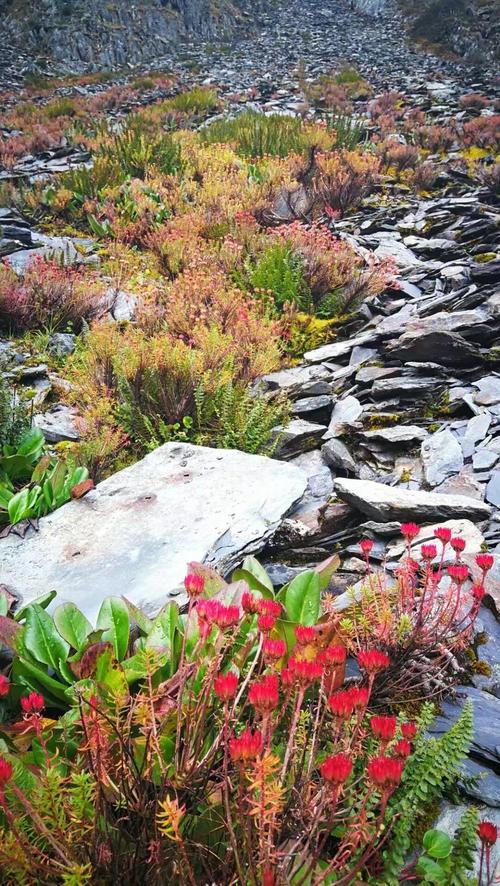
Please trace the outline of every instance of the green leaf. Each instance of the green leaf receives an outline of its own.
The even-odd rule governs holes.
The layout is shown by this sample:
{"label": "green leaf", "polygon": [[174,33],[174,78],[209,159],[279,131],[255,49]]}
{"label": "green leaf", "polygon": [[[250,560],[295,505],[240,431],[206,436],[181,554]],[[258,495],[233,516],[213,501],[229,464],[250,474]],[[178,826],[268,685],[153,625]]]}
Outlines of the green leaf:
{"label": "green leaf", "polygon": [[128,648],[130,628],[129,616],[127,607],[122,598],[114,596],[105,599],[101,605],[97,619],[96,628],[103,629],[102,640],[103,642],[107,641],[112,643],[114,648],[116,658],[120,661],[125,657]]}
{"label": "green leaf", "polygon": [[423,877],[426,883],[434,884],[434,886],[448,886],[448,879],[447,872],[441,868],[437,862],[427,856],[423,856],[419,858],[417,865],[417,873]]}
{"label": "green leaf", "polygon": [[423,841],[423,847],[430,857],[438,859],[448,857],[452,850],[452,842],[448,835],[444,832],[436,829],[430,829],[424,834]]}
{"label": "green leaf", "polygon": [[176,603],[169,601],[160,611],[154,620],[150,631],[146,639],[146,646],[150,648],[158,648],[171,650],[174,645],[175,632],[179,622],[179,611]]}
{"label": "green leaf", "polygon": [[18,454],[34,459],[38,459],[45,442],[43,434],[39,428],[34,427],[25,434],[20,444],[17,448]]}
{"label": "green leaf", "polygon": [[143,634],[148,635],[152,629],[153,621],[134,604],[123,596],[122,598],[127,608],[130,616],[137,625]]}
{"label": "green leaf", "polygon": [[51,667],[59,673],[59,661],[66,661],[69,651],[69,646],[57,631],[52,619],[44,609],[38,603],[32,603],[27,612],[24,633],[24,644],[33,658]]}
{"label": "green leaf", "polygon": [[76,650],[82,649],[93,629],[91,624],[75,604],[68,602],[56,607],[53,614],[53,620],[60,635]]}
{"label": "green leaf", "polygon": [[243,562],[242,569],[248,572],[256,578],[260,585],[262,585],[270,591],[274,593],[274,587],[272,582],[266,571],[257,560],[254,556],[247,556]]}
{"label": "green leaf", "polygon": [[110,648],[100,655],[97,660],[95,677],[100,689],[105,695],[109,696],[116,705],[120,705],[126,702],[129,696],[128,684],[122,666],[114,658]]}
{"label": "green leaf", "polygon": [[0,615],[0,646],[5,646],[13,650],[17,651],[17,642],[20,638],[19,635],[22,634],[22,628],[12,619],[6,616]]}
{"label": "green leaf", "polygon": [[13,496],[8,503],[7,509],[10,523],[14,525],[24,519],[28,516],[29,498],[29,489],[25,488]]}
{"label": "green leaf", "polygon": [[57,681],[36,665],[23,658],[18,659],[14,657],[13,670],[13,680],[23,683],[35,691],[41,691],[48,703],[50,699],[60,707],[67,707],[71,701],[71,697],[67,692],[67,687]]}
{"label": "green leaf", "polygon": [[317,565],[314,570],[320,579],[320,589],[321,591],[325,590],[329,583],[331,577],[338,569],[340,565],[340,557],[336,554],[335,554]]}
{"label": "green leaf", "polygon": [[52,590],[36,598],[35,600],[28,603],[15,612],[14,617],[17,622],[22,621],[25,617],[31,606],[37,605],[44,609],[46,609],[51,602],[56,596],[56,591]]}
{"label": "green leaf", "polygon": [[320,601],[321,587],[319,575],[311,570],[309,570],[295,577],[288,586],[285,596],[284,603],[290,620],[302,625],[310,626],[316,624],[320,610]]}
{"label": "green leaf", "polygon": [[274,599],[274,592],[268,589],[268,587],[263,584],[249,571],[242,568],[241,569],[237,569],[232,573],[231,578],[232,582],[244,581],[248,586],[249,589],[253,591],[257,591],[261,596],[267,599]]}

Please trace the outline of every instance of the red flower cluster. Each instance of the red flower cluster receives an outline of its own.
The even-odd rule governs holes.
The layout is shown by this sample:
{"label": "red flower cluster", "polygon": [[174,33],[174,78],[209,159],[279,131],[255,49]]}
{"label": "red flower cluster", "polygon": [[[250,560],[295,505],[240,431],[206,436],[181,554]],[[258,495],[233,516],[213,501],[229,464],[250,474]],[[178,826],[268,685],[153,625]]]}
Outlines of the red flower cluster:
{"label": "red flower cluster", "polygon": [[410,755],[411,751],[411,745],[409,741],[405,739],[401,739],[393,746],[393,751],[396,756],[405,759]]}
{"label": "red flower cluster", "polygon": [[285,641],[278,639],[265,638],[262,647],[265,660],[276,661],[283,657],[286,654],[287,648]]}
{"label": "red flower cluster", "polygon": [[368,556],[373,548],[374,542],[370,539],[362,539],[359,546],[362,553],[366,556]]}
{"label": "red flower cluster", "polygon": [[214,681],[214,693],[222,700],[227,701],[234,697],[236,693],[238,685],[238,677],[234,672],[230,671],[226,674],[219,674]]}
{"label": "red flower cluster", "polygon": [[248,700],[255,708],[259,713],[264,714],[270,713],[277,707],[279,699],[278,684],[278,678],[274,673],[266,676],[259,682],[253,683],[250,687],[248,695]]}
{"label": "red flower cluster", "polygon": [[199,601],[196,608],[196,612],[202,629],[209,627],[215,623],[222,631],[237,624],[240,619],[240,611],[238,605],[233,605],[225,606],[218,601],[213,599]]}
{"label": "red flower cluster", "polygon": [[5,697],[8,695],[10,687],[10,683],[8,679],[4,674],[0,674],[0,697]]}
{"label": "red flower cluster", "polygon": [[239,737],[232,737],[229,742],[229,753],[234,762],[246,762],[255,759],[261,752],[263,745],[262,734],[258,729],[253,732],[247,728]]}
{"label": "red flower cluster", "polygon": [[347,719],[351,717],[355,710],[362,710],[366,707],[369,697],[369,693],[367,688],[353,688],[339,691],[328,698],[328,704],[333,715],[339,719]]}
{"label": "red flower cluster", "polygon": [[28,696],[22,697],[20,701],[22,711],[26,714],[37,714],[41,712],[45,705],[44,698],[39,693],[31,692]]}
{"label": "red flower cluster", "polygon": [[459,586],[463,584],[467,580],[469,576],[469,571],[467,566],[463,564],[454,564],[448,567],[448,574],[454,583]]}
{"label": "red flower cluster", "polygon": [[438,527],[434,532],[434,536],[441,541],[445,547],[450,541],[452,536],[452,530],[446,527]]}
{"label": "red flower cluster", "polygon": [[205,582],[204,577],[191,573],[185,577],[184,582],[185,590],[190,598],[197,598],[201,596],[205,587]]}
{"label": "red flower cluster", "polygon": [[417,733],[417,727],[415,723],[411,722],[401,724],[401,731],[404,738],[410,741],[414,739]]}
{"label": "red flower cluster", "polygon": [[319,652],[317,659],[326,669],[336,666],[340,666],[345,662],[346,656],[346,649],[341,646],[332,647],[330,646]]}
{"label": "red flower cluster", "polygon": [[493,567],[494,563],[494,559],[493,555],[486,553],[481,553],[476,556],[476,563],[479,568],[485,573]]}
{"label": "red flower cluster", "polygon": [[0,756],[0,791],[7,782],[8,782],[12,775],[13,770],[11,764],[4,758]]}
{"label": "red flower cluster", "polygon": [[390,742],[395,736],[397,722],[395,716],[372,716],[370,720],[370,725],[375,736],[384,742]]}
{"label": "red flower cluster", "polygon": [[320,772],[324,780],[334,784],[342,784],[346,782],[350,775],[352,770],[352,761],[345,755],[341,753],[336,755],[327,757],[320,766]]}
{"label": "red flower cluster", "polygon": [[241,604],[244,611],[249,614],[256,614],[259,610],[259,606],[260,600],[256,597],[250,592],[243,592],[241,600]]}
{"label": "red flower cluster", "polygon": [[437,547],[433,544],[425,544],[421,546],[421,554],[423,559],[427,561],[432,561],[437,555]]}
{"label": "red flower cluster", "polygon": [[477,603],[481,603],[482,600],[486,592],[484,586],[482,585],[475,584],[471,590],[472,595],[474,599]]}
{"label": "red flower cluster", "polygon": [[274,616],[272,617],[277,618],[281,615],[282,608],[280,603],[273,600],[268,600],[263,598],[259,600],[259,605],[258,612],[262,615]]}
{"label": "red flower cluster", "polygon": [[257,620],[257,625],[259,629],[262,633],[270,633],[274,627],[276,622],[275,617],[269,614],[260,614]]}
{"label": "red flower cluster", "polygon": [[311,661],[302,660],[291,657],[288,662],[288,668],[293,674],[299,683],[303,686],[307,686],[317,680],[320,679],[323,673],[323,665],[317,658]]}
{"label": "red flower cluster", "polygon": [[411,523],[402,523],[400,527],[401,534],[410,542],[414,540],[418,536],[420,532],[420,528],[417,524],[409,522]]}
{"label": "red flower cluster", "polygon": [[358,653],[357,660],[359,667],[366,671],[369,674],[375,674],[386,668],[390,665],[390,659],[386,654],[379,650],[375,649],[363,650]]}
{"label": "red flower cluster", "polygon": [[464,539],[460,537],[452,537],[450,542],[451,546],[455,552],[460,553],[464,551],[466,546],[466,543]]}
{"label": "red flower cluster", "polygon": [[480,839],[482,843],[489,847],[493,846],[497,840],[498,832],[497,828],[494,824],[486,820],[481,822],[478,827],[478,834]]}
{"label": "red flower cluster", "polygon": [[314,643],[317,638],[317,634],[313,627],[309,627],[301,625],[297,625],[295,629],[295,636],[298,644],[302,646]]}
{"label": "red flower cluster", "polygon": [[380,756],[370,760],[368,764],[368,776],[373,783],[380,787],[387,789],[396,787],[400,782],[404,766],[404,760],[384,756]]}

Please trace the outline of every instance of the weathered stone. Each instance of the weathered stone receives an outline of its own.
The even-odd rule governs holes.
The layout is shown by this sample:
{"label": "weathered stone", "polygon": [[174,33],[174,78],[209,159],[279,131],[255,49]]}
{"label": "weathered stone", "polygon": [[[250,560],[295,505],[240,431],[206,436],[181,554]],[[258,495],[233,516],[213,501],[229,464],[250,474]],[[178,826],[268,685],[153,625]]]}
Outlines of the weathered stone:
{"label": "weathered stone", "polygon": [[74,352],[76,345],[76,336],[69,333],[54,333],[49,338],[47,346],[47,351],[55,356],[59,358],[69,356]]}
{"label": "weathered stone", "polygon": [[447,731],[460,715],[465,699],[472,699],[474,711],[474,733],[471,746],[473,753],[487,764],[493,764],[497,766],[500,764],[500,745],[498,739],[500,732],[500,700],[488,693],[473,687],[460,687],[459,698],[452,700],[446,699],[441,702],[442,714],[436,718],[429,730],[433,735],[440,735]]}
{"label": "weathered stone", "polygon": [[394,445],[404,443],[423,440],[428,436],[428,432],[424,429],[413,425],[403,425],[399,426],[395,426],[364,432],[363,436],[368,439],[372,439],[381,440]]}
{"label": "weathered stone", "polygon": [[303,355],[306,363],[322,363],[326,361],[336,360],[349,354],[356,347],[365,345],[376,340],[378,336],[375,332],[368,332],[351,339],[345,341],[328,344],[307,352]]}
{"label": "weathered stone", "polygon": [[498,508],[500,507],[500,470],[495,470],[492,474],[486,488],[485,499],[491,504]]}
{"label": "weathered stone", "polygon": [[363,411],[362,406],[357,398],[349,395],[338,401],[333,409],[327,431],[323,438],[327,440],[334,437],[342,436],[347,426],[352,425],[361,415]]}
{"label": "weathered stone", "polygon": [[335,478],[334,489],[338,496],[365,515],[374,520],[383,522],[412,520],[430,522],[441,519],[449,519],[465,517],[471,520],[479,520],[489,517],[490,509],[488,505],[470,498],[460,496],[444,495],[433,492],[406,490],[399,487],[390,487],[376,482],[353,479]]}
{"label": "weathered stone", "polygon": [[424,466],[425,479],[430,486],[435,486],[444,481],[447,477],[460,471],[464,463],[464,458],[461,447],[456,438],[450,430],[445,430],[433,434],[423,441],[421,448],[421,455]]}
{"label": "weathered stone", "polygon": [[71,600],[93,618],[105,596],[123,594],[150,613],[156,611],[167,598],[179,588],[190,560],[202,562],[226,572],[238,562],[244,554],[260,550],[286,514],[304,493],[308,480],[299,469],[284,462],[231,450],[218,450],[178,443],[169,443],[155,450],[139,462],[115,474],[98,485],[95,491],[80,500],[69,503],[40,521],[38,533],[22,540],[12,534],[0,542],[2,561],[2,581],[10,586],[27,602],[49,589],[57,590],[59,602]]}
{"label": "weathered stone", "polygon": [[334,400],[332,396],[324,395],[302,398],[294,402],[292,409],[292,414],[298,417],[302,417],[318,423],[328,422],[332,412]]}
{"label": "weathered stone", "polygon": [[273,433],[279,442],[274,453],[282,458],[288,458],[317,448],[326,430],[326,426],[300,419],[294,419],[288,423],[285,428],[280,426],[273,429]]}
{"label": "weathered stone", "polygon": [[432,331],[418,336],[412,333],[402,335],[390,351],[391,355],[403,361],[413,360],[419,362],[432,360],[444,366],[465,367],[476,364],[482,359],[477,348],[457,333],[442,331]]}
{"label": "weathered stone", "polygon": [[34,423],[42,432],[47,442],[51,443],[55,443],[63,441],[70,441],[74,442],[80,440],[80,434],[76,422],[78,415],[77,411],[70,407],[61,404],[53,407],[47,412],[38,414],[34,416]]}
{"label": "weathered stone", "polygon": [[500,376],[490,375],[471,383],[480,391],[473,396],[476,404],[487,406],[494,405],[500,403]]}
{"label": "weathered stone", "polygon": [[328,380],[331,376],[330,372],[322,366],[308,366],[304,365],[271,373],[262,377],[255,382],[254,388],[264,392],[282,390],[291,398],[321,395],[331,393],[331,385]]}
{"label": "weathered stone", "polygon": [[398,377],[376,379],[372,387],[371,392],[374,397],[382,397],[399,396],[404,399],[412,399],[416,396],[429,394],[435,388],[439,381],[434,377],[426,377],[396,376]]}
{"label": "weathered stone", "polygon": [[356,473],[356,464],[348,448],[341,440],[333,438],[324,444],[321,450],[324,460],[330,465],[335,468],[339,468],[349,473]]}
{"label": "weathered stone", "polygon": [[492,420],[491,413],[484,411],[469,420],[464,436],[460,440],[460,444],[462,448],[463,454],[466,458],[472,456],[475,448],[475,444],[485,438]]}
{"label": "weathered stone", "polygon": [[473,466],[475,470],[487,470],[494,466],[500,457],[500,453],[499,453],[487,448],[480,448],[476,450],[473,459]]}

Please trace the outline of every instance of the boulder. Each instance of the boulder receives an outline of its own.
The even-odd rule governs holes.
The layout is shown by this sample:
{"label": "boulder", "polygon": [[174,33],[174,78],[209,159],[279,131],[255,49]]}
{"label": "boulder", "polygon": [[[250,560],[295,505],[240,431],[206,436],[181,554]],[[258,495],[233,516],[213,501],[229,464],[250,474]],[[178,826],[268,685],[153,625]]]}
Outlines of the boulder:
{"label": "boulder", "polygon": [[445,480],[448,476],[459,473],[464,464],[464,458],[461,446],[451,430],[447,429],[433,434],[423,441],[421,448],[421,454],[424,467],[425,479],[430,486],[436,486]]}
{"label": "boulder", "polygon": [[178,592],[190,561],[202,562],[228,573],[245,554],[259,551],[306,489],[307,478],[297,467],[265,457],[170,442],[149,454],[144,459],[106,479],[83,499],[70,502],[40,521],[38,532],[22,539],[12,534],[1,540],[2,581],[26,602],[51,589],[58,592],[58,602],[73,601],[92,619],[106,596],[123,594],[149,613],[154,613],[168,597]]}
{"label": "boulder", "polygon": [[334,482],[334,490],[340,498],[371,519],[383,522],[412,520],[429,523],[441,519],[456,519],[465,518],[477,521],[487,518],[491,512],[489,506],[482,502],[464,496],[442,495],[438,493],[403,489],[399,487],[390,487],[377,482],[352,479],[337,478]]}

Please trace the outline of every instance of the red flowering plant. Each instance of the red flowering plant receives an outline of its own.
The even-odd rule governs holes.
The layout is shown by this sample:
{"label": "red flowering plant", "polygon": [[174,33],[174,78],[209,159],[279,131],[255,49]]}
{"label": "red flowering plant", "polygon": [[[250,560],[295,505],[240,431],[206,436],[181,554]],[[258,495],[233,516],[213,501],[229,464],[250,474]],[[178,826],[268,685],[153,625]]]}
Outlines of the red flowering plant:
{"label": "red flowering plant", "polygon": [[361,588],[352,595],[352,605],[344,615],[337,614],[336,599],[327,599],[325,609],[332,617],[338,635],[348,648],[355,652],[375,644],[384,649],[390,657],[391,665],[376,681],[376,695],[383,703],[416,701],[442,694],[470,662],[465,654],[470,646],[480,605],[487,590],[489,572],[494,564],[493,555],[486,553],[468,554],[466,540],[446,525],[436,528],[429,539],[429,532],[414,523],[403,523],[401,527],[403,555],[398,562],[384,562],[382,569],[373,568],[370,557],[373,547],[371,538],[360,541],[360,551],[366,565],[366,574]]}
{"label": "red flowering plant", "polygon": [[[321,614],[320,596],[338,562],[335,557],[295,578],[275,596],[269,577],[253,558],[248,558],[229,585],[208,568],[192,563],[185,584],[188,601],[185,613],[169,602],[152,621],[132,606],[136,626],[131,634],[115,597],[106,608],[114,614],[105,633],[94,632],[65,660],[64,675],[77,665],[79,679],[66,687],[69,709],[57,719],[52,703],[55,668],[47,666],[44,677],[48,698],[28,688],[35,665],[13,666],[9,681],[2,681],[2,695],[12,697],[13,722],[4,726],[0,741],[0,866],[8,882],[164,884],[308,884],[368,882],[389,862],[393,835],[399,848],[398,808],[414,818],[425,811],[427,801],[414,791],[429,768],[429,741],[423,734],[433,715],[425,706],[417,721],[369,712],[375,680],[391,666],[390,656],[380,648],[369,646],[358,653],[359,677],[345,684],[346,651]],[[74,631],[68,645],[78,647],[85,625],[73,609],[69,620],[55,614],[54,625]],[[37,603],[49,659],[58,667],[55,650],[63,651]],[[440,757],[452,770],[456,761],[443,744]],[[13,645],[22,646],[20,626]],[[5,636],[7,618],[0,625]]]}

